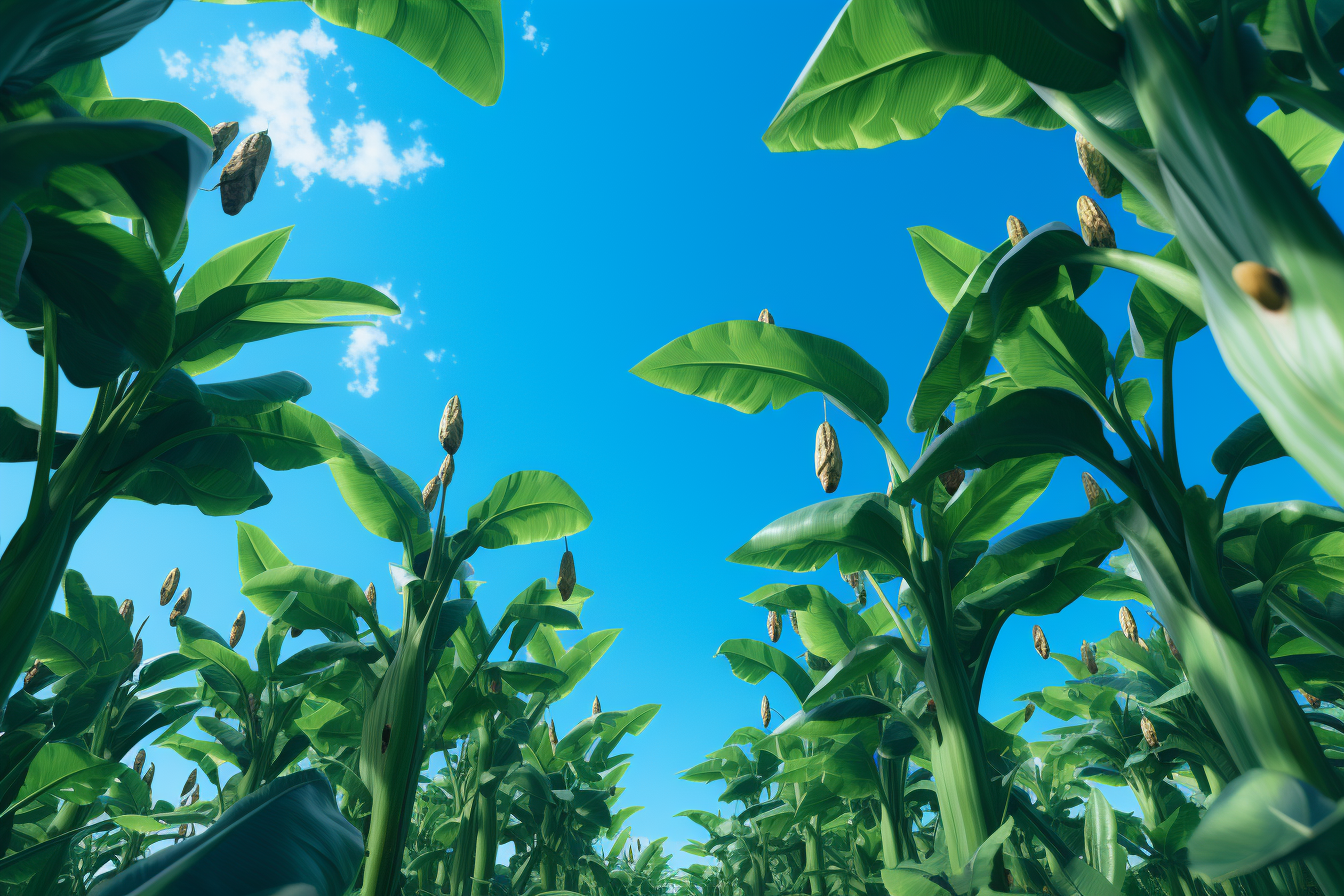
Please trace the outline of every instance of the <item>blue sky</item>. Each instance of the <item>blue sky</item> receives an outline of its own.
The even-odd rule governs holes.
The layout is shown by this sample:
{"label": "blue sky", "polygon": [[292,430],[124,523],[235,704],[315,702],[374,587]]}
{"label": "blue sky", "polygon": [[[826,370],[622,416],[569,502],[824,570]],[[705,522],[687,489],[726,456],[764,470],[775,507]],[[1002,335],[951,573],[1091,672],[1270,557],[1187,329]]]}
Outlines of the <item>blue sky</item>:
{"label": "blue sky", "polygon": [[[584,608],[585,629],[623,628],[615,646],[555,716],[561,733],[587,714],[594,693],[608,710],[660,702],[663,711],[637,740],[623,803],[646,806],[632,821],[637,836],[680,844],[700,830],[676,811],[716,807],[717,788],[676,779],[739,726],[757,724],[762,692],[787,716],[797,705],[777,680],[749,687],[714,652],[729,637],[764,637],[765,616],[737,598],[782,577],[722,559],[769,521],[824,497],[812,471],[813,438],[822,408],[815,397],[753,417],[653,387],[626,372],[648,353],[694,328],[771,309],[778,323],[846,341],[887,376],[893,402],[885,427],[912,463],[920,445],[902,421],[945,315],[926,290],[905,228],[926,223],[987,249],[1001,241],[1008,213],[1035,227],[1055,219],[1073,223],[1075,198],[1091,191],[1075,160],[1072,131],[1039,132],[955,109],[929,137],[872,151],[771,154],[758,139],[840,6],[840,2],[695,4],[505,2],[507,75],[500,103],[481,109],[389,44],[320,22],[300,3],[235,6],[181,3],[105,62],[114,94],[181,101],[209,123],[234,119],[269,124],[276,148],[256,201],[234,219],[220,213],[217,194],[200,194],[192,213],[187,272],[223,247],[287,224],[296,227],[274,277],[334,276],[382,286],[404,306],[402,318],[359,333],[318,330],[252,346],[206,380],[296,369],[314,384],[304,403],[422,482],[434,474],[442,456],[435,430],[445,400],[461,394],[467,430],[447,502],[456,521],[501,477],[517,469],[551,469],[576,488],[595,515],[592,528],[572,539],[580,582],[597,592]],[[262,618],[238,592],[234,520],[119,500],[85,534],[72,561],[94,587],[156,614],[146,630],[147,656],[176,644],[155,599],[164,573],[178,565],[195,595],[191,614],[223,631],[241,608],[250,614],[249,652]],[[268,532],[290,559],[392,589],[385,569],[399,552],[358,525],[324,468],[264,475],[276,498],[244,518]],[[1183,345],[1177,359],[1177,421],[1187,479],[1218,486],[1208,458],[1216,444],[1254,410],[1229,377],[1206,330]],[[1059,664],[1041,662],[1030,646],[1031,618],[1007,624],[991,665],[982,711],[993,719],[1014,709],[1014,697],[1066,678]],[[488,619],[537,576],[555,577],[561,548],[545,544],[476,556],[482,609]],[[18,331],[0,331],[0,401],[38,418],[41,368]],[[1237,481],[1232,504],[1326,496],[1291,460],[1252,468]],[[882,490],[888,481],[880,451],[855,422],[833,414],[845,460],[841,493]],[[1045,622],[1052,645],[1070,652],[1117,629],[1115,604],[1081,602]],[[1131,278],[1111,271],[1083,299],[1114,344],[1124,332]],[[1067,459],[1023,525],[1085,510],[1077,459]],[[1135,226],[1115,199],[1103,201],[1123,247],[1155,252],[1166,238]],[[68,387],[61,394],[61,427],[80,429],[93,396]],[[0,490],[22,495],[32,472],[0,468]],[[160,780],[179,780],[187,765],[157,748]],[[20,501],[0,504],[0,530],[7,539],[20,521]],[[1327,174],[1321,197],[1332,211],[1341,206],[1340,180]],[[845,592],[834,565],[807,579]],[[1161,365],[1139,361],[1130,369],[1158,378]],[[787,625],[780,647],[802,652]],[[1042,713],[1027,731],[1052,727]]]}

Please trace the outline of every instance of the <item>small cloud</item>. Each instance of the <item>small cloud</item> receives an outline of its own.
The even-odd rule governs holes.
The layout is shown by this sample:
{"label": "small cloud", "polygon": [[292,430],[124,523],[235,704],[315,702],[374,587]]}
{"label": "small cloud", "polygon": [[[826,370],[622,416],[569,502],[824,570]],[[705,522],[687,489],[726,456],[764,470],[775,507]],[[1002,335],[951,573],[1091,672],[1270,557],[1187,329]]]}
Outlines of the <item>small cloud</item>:
{"label": "small cloud", "polygon": [[165,66],[165,73],[168,77],[179,80],[185,79],[188,75],[191,59],[181,50],[176,51],[170,56],[161,48],[159,52]]}
{"label": "small cloud", "polygon": [[524,11],[520,24],[523,30],[522,37],[523,41],[533,42],[543,56],[549,48],[549,42],[543,40],[539,40],[537,36],[537,27],[530,23],[531,11]]}
{"label": "small cloud", "polygon": [[434,363],[436,364],[442,360],[445,354],[445,350],[441,349],[437,352],[430,350],[424,351],[424,356],[430,363]]}
{"label": "small cloud", "polygon": [[408,126],[411,130],[416,131],[424,129],[427,125],[422,120],[417,118],[411,122]]}
{"label": "small cloud", "polygon": [[389,336],[377,325],[352,328],[344,357],[340,360],[340,365],[353,371],[354,377],[347,385],[348,390],[368,398],[378,391],[377,369],[379,361],[379,348],[389,345]]}
{"label": "small cloud", "polygon": [[347,90],[353,93],[357,90],[357,82],[351,81],[347,86]]}

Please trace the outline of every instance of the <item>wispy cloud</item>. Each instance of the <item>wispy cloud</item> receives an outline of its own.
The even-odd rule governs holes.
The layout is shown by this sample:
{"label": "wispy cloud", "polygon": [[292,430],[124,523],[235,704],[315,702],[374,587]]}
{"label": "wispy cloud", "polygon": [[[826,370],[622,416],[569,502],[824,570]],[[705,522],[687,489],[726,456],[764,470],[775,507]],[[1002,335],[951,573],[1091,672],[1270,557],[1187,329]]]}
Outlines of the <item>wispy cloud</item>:
{"label": "wispy cloud", "polygon": [[[160,50],[168,77],[186,78],[189,66],[194,81],[219,88],[252,111],[241,128],[246,132],[268,129],[273,142],[273,164],[290,169],[306,191],[321,174],[351,185],[362,185],[375,194],[383,185],[402,186],[404,178],[423,182],[425,170],[445,164],[423,137],[417,136],[410,147],[394,151],[386,126],[378,119],[365,119],[364,111],[357,112],[351,125],[340,117],[323,138],[313,106],[315,97],[309,89],[310,65],[332,57],[338,46],[315,17],[306,31],[250,32],[245,40],[235,36],[195,64],[181,49],[170,55]],[[347,87],[353,93],[358,85],[352,80]],[[347,65],[341,69],[347,76],[352,68]]]}
{"label": "wispy cloud", "polygon": [[549,48],[549,41],[538,38],[538,30],[536,26],[531,23],[530,19],[532,14],[530,10],[524,11],[520,22],[522,29],[522,40],[532,42],[543,56]]}
{"label": "wispy cloud", "polygon": [[377,371],[380,358],[378,349],[389,345],[389,336],[379,325],[352,328],[344,356],[340,361],[340,365],[353,371],[353,378],[347,385],[348,390],[368,398],[378,391]]}
{"label": "wispy cloud", "polygon": [[436,351],[430,350],[424,351],[424,357],[431,363],[437,364],[443,359],[446,350],[442,349]]}

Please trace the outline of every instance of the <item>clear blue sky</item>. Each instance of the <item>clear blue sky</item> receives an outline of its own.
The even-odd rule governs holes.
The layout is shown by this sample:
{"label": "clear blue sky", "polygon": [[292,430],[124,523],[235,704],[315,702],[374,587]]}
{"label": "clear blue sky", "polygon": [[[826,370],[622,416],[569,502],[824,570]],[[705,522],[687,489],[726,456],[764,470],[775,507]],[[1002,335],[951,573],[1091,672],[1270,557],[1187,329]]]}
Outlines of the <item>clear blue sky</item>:
{"label": "clear blue sky", "polygon": [[[871,151],[771,155],[758,139],[840,6],[839,2],[579,4],[505,2],[507,77],[499,105],[479,108],[388,43],[321,23],[300,3],[225,6],[182,2],[106,62],[113,94],[179,100],[210,123],[253,116],[268,122],[278,145],[256,201],[235,219],[221,214],[216,193],[197,198],[186,272],[228,244],[292,223],[295,230],[274,277],[332,276],[387,286],[406,309],[401,326],[390,323],[353,351],[346,330],[315,331],[252,346],[206,380],[296,369],[315,387],[303,405],[343,427],[419,481],[432,477],[442,456],[435,429],[446,399],[461,394],[467,431],[447,505],[454,520],[514,469],[550,469],[572,483],[594,513],[594,525],[571,541],[581,582],[597,592],[584,608],[585,629],[623,628],[617,643],[555,717],[562,732],[587,714],[594,693],[608,710],[660,702],[663,711],[637,740],[624,803],[648,807],[632,819],[636,835],[681,844],[700,829],[674,812],[716,807],[717,788],[676,779],[739,726],[757,724],[762,692],[786,715],[798,708],[777,680],[749,687],[714,652],[729,637],[764,637],[765,616],[737,599],[780,575],[725,563],[728,554],[772,519],[824,497],[812,471],[813,438],[822,407],[815,397],[754,417],[653,387],[626,372],[643,356],[694,328],[771,309],[779,323],[847,341],[887,376],[893,401],[885,427],[911,462],[919,450],[903,416],[945,316],[925,288],[905,227],[926,223],[987,249],[1001,241],[1008,213],[1035,227],[1055,219],[1074,224],[1074,200],[1090,189],[1075,160],[1072,131],[1041,132],[955,110],[928,138]],[[195,594],[192,614],[222,631],[246,607],[250,652],[262,618],[238,592],[234,519],[115,501],[83,537],[72,561],[98,592],[134,598],[139,614],[153,609],[145,653],[155,656],[176,644],[155,598],[164,573],[178,565]],[[386,570],[398,549],[366,532],[346,508],[325,468],[265,475],[275,500],[244,518],[268,532],[292,560],[392,588]],[[1187,478],[1217,487],[1208,455],[1254,409],[1230,380],[1206,329],[1178,353],[1178,424]],[[1013,710],[1015,696],[1066,678],[1059,664],[1041,662],[1030,647],[1031,618],[1007,624],[990,668],[983,710],[992,719]],[[545,545],[477,555],[482,610],[489,620],[533,578],[555,574],[561,548]],[[0,402],[39,417],[40,365],[16,330],[0,331]],[[1248,470],[1237,482],[1233,504],[1326,496],[1289,459]],[[888,479],[878,448],[853,421],[832,414],[845,457],[842,493],[883,490]],[[1052,645],[1069,652],[1116,629],[1116,605],[1081,602],[1045,623]],[[1069,458],[1023,524],[1082,513],[1081,464]],[[1083,301],[1115,343],[1124,331],[1131,278],[1110,271]],[[1165,238],[1136,226],[1115,199],[1103,201],[1124,247],[1155,252]],[[61,397],[61,427],[80,429],[92,396],[67,387]],[[26,494],[29,469],[0,469],[3,494]],[[156,748],[160,780],[181,780],[186,764]],[[0,533],[13,534],[22,502],[0,501]],[[1341,207],[1339,177],[1321,181],[1327,207]],[[810,579],[845,594],[833,564]],[[787,625],[780,647],[802,652]],[[364,366],[376,349],[376,392]],[[1027,731],[1052,727],[1041,713]],[[1135,362],[1156,378],[1161,365]]]}

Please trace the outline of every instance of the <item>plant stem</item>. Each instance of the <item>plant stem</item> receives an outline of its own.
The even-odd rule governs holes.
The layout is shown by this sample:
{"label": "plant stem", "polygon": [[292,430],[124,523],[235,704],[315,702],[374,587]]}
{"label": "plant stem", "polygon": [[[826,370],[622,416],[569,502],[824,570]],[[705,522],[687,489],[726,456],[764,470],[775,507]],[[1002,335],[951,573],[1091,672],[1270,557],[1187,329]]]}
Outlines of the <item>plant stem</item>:
{"label": "plant stem", "polygon": [[43,390],[41,424],[38,437],[36,467],[27,515],[27,519],[36,522],[43,516],[41,508],[46,501],[53,461],[59,386],[59,373],[57,349],[57,318],[55,306],[45,296],[42,300],[43,312]]}

